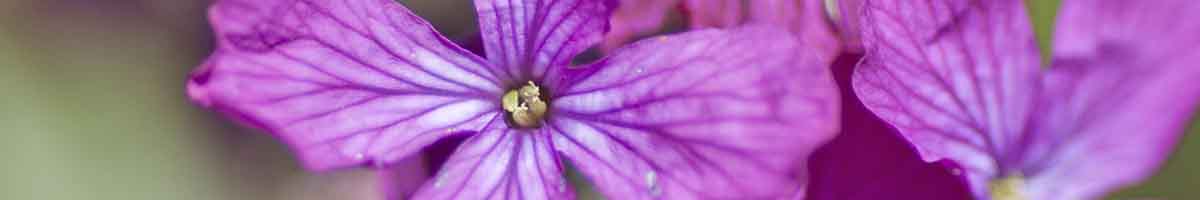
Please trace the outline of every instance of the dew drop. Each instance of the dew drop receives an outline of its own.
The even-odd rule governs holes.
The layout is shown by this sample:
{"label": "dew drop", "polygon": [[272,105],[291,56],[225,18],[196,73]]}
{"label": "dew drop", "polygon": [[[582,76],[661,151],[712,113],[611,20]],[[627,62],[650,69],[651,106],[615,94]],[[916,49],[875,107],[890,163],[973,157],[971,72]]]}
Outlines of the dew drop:
{"label": "dew drop", "polygon": [[657,182],[657,176],[655,172],[651,171],[645,174],[645,181],[648,187],[649,186],[654,186]]}
{"label": "dew drop", "polygon": [[655,197],[660,196],[662,192],[661,189],[658,184],[657,175],[654,171],[651,171],[646,173],[645,177],[645,181],[648,188],[649,194],[650,195]]}
{"label": "dew drop", "polygon": [[640,73],[644,73],[645,69],[643,68],[637,68],[635,71],[635,73],[642,74]]}
{"label": "dew drop", "polygon": [[366,156],[362,153],[357,153],[352,156],[354,160],[363,160],[365,157]]}
{"label": "dew drop", "polygon": [[439,188],[443,186],[441,185],[444,185],[445,174],[442,174],[437,177],[434,183],[434,188]]}

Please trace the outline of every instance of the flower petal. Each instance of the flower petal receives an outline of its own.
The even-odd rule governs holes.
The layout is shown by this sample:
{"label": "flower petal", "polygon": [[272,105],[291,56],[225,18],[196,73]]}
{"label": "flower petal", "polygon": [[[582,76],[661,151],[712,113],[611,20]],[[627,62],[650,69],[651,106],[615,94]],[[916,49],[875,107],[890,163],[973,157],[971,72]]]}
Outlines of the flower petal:
{"label": "flower petal", "polygon": [[616,6],[616,0],[474,0],[488,60],[498,67],[503,67],[511,80],[525,80],[540,79],[557,70],[550,70],[556,68],[565,68],[574,56],[599,42],[608,27],[608,20]]}
{"label": "flower petal", "polygon": [[519,130],[506,128],[504,122],[496,122],[479,134],[466,140],[445,164],[433,181],[427,182],[413,199],[573,199],[574,195],[565,179],[548,131],[542,130]]}
{"label": "flower petal", "polygon": [[1064,1],[1055,44],[1055,66],[1046,78],[1042,101],[1034,118],[1034,133],[1029,140],[1023,168],[1029,177],[1031,199],[1097,199],[1116,189],[1137,183],[1151,176],[1167,158],[1182,137],[1200,99],[1200,86],[1195,85],[1195,78],[1200,76],[1200,68],[1194,66],[1200,59],[1200,23],[1173,23],[1179,20],[1200,18],[1200,2],[1164,0],[1130,2],[1126,1],[1093,0],[1089,1]]}
{"label": "flower petal", "polygon": [[567,72],[573,85],[562,88],[552,103],[554,114],[547,125],[558,132],[555,143],[603,193],[614,199],[645,199],[780,198],[795,194],[801,187],[795,167],[802,165],[808,154],[834,136],[838,119],[838,96],[826,63],[814,52],[808,52],[786,30],[761,27],[747,27],[730,30],[706,30],[649,39],[635,43],[592,66]]}
{"label": "flower petal", "polygon": [[1036,86],[1040,60],[1023,2],[1019,0],[979,1],[960,0],[930,1],[873,0],[865,2],[862,22],[864,47],[869,53],[853,76],[853,84],[856,93],[867,107],[881,118],[895,126],[916,145],[926,162],[949,158],[964,166],[977,194],[982,194],[987,184],[982,181],[997,173],[996,168],[1004,168],[1005,153],[1011,150],[1025,125]]}
{"label": "flower petal", "polygon": [[[921,199],[926,200],[949,199],[971,199],[972,195],[964,180],[951,170],[962,170],[948,167],[943,163],[926,163],[918,155],[915,148],[893,127],[877,117],[864,107],[849,87],[842,87],[842,122],[841,133],[834,139],[816,151],[809,160],[809,185],[807,199],[819,200],[826,199]],[[844,54],[833,64],[834,74],[840,86],[849,86],[850,76],[861,56]]]}
{"label": "flower petal", "polygon": [[407,156],[455,129],[474,129],[500,114],[492,99],[502,93],[498,78],[486,69],[482,59],[472,55],[438,35],[428,24],[392,0],[304,1],[295,0],[239,1],[227,0],[215,4],[209,12],[218,40],[218,49],[191,78],[187,89],[194,100],[230,114],[266,129],[288,143],[310,169],[326,169],[359,164],[369,161],[386,164]]}

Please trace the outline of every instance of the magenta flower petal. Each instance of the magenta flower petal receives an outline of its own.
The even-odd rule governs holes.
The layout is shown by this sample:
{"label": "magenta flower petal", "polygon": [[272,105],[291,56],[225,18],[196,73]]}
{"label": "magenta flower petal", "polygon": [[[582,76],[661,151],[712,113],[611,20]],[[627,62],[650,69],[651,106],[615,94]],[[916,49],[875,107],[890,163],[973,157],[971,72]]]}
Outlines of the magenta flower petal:
{"label": "magenta flower petal", "polygon": [[1200,77],[1200,69],[1194,65],[1200,56],[1200,25],[1193,23],[1171,23],[1181,19],[1200,18],[1200,4],[1193,1],[1143,1],[1137,2],[1098,0],[1094,1],[1064,1],[1055,42],[1055,65],[1044,79],[1043,99],[1034,119],[1036,134],[1025,147],[1028,151],[1022,162],[1026,170],[1037,175],[1030,178],[1031,197],[1039,199],[1097,199],[1111,190],[1139,182],[1152,174],[1163,163],[1183,134],[1200,96],[1200,87],[1195,87],[1195,77]]}
{"label": "magenta flower petal", "polygon": [[1097,198],[1109,191],[1145,179],[1159,166],[1173,148],[1200,97],[1200,88],[1191,83],[1200,73],[1192,64],[1200,54],[1200,24],[1171,23],[1179,19],[1196,18],[1200,2],[1168,0],[1132,3],[1120,1],[1069,1],[1064,4],[1055,43],[1054,68],[1043,74],[1039,73],[1038,62],[1022,1],[957,1],[928,5],[877,0],[864,3],[864,45],[870,54],[856,73],[854,87],[868,108],[900,129],[919,149],[925,159],[949,158],[963,164],[977,198],[1082,199]]}
{"label": "magenta flower petal", "polygon": [[442,170],[415,195],[413,199],[573,199],[574,195],[565,179],[550,137],[551,132],[547,129],[531,130],[519,130],[507,128],[502,120],[496,120],[477,135],[466,140],[444,165]]}
{"label": "magenta flower petal", "polygon": [[841,111],[842,123],[841,131],[836,138],[820,148],[809,158],[809,181],[807,191],[809,200],[894,199],[946,200],[972,199],[973,195],[961,175],[952,172],[961,171],[952,161],[945,160],[935,163],[924,162],[917,153],[915,148],[893,127],[877,117],[863,106],[850,87],[850,77],[862,55],[842,54],[832,66],[834,75],[842,95]]}
{"label": "magenta flower petal", "polygon": [[498,115],[492,98],[501,92],[500,80],[484,67],[484,61],[439,36],[429,24],[391,0],[317,1],[272,0],[268,1],[221,1],[211,8],[210,15],[218,40],[218,49],[191,78],[188,91],[194,99],[266,129],[288,143],[310,169],[325,169],[359,164],[369,161],[384,164],[401,159],[455,129],[473,129]]}
{"label": "magenta flower petal", "polygon": [[568,71],[568,79],[575,84],[563,88],[552,105],[556,116],[547,124],[558,133],[554,143],[607,196],[614,199],[649,199],[776,198],[793,195],[801,188],[801,174],[794,170],[815,148],[833,137],[837,129],[838,97],[826,64],[814,53],[807,52],[786,30],[750,27],[730,30],[706,30],[644,40],[619,50],[612,56],[590,67]]}
{"label": "magenta flower petal", "polygon": [[487,57],[497,68],[506,69],[510,79],[541,79],[545,77],[553,77],[554,68],[565,68],[574,56],[599,42],[608,28],[608,19],[617,4],[615,0],[517,0],[507,1],[485,0],[474,0]]}
{"label": "magenta flower petal", "polygon": [[986,184],[980,184],[984,179],[997,174],[998,161],[989,156],[1005,152],[1021,130],[1030,109],[1039,66],[1039,55],[1022,1],[908,1],[878,0],[866,2],[864,8],[864,46],[869,55],[855,72],[853,83],[855,90],[865,105],[880,117],[894,125],[915,144],[926,162],[949,158],[963,165],[977,193],[986,192]]}

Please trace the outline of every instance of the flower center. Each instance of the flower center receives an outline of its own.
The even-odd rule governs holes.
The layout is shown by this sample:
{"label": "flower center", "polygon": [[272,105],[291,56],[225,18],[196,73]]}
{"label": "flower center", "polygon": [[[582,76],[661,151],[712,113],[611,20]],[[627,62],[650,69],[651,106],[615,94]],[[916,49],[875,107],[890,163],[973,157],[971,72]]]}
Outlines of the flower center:
{"label": "flower center", "polygon": [[1025,182],[1024,177],[1019,174],[1014,174],[998,179],[992,180],[989,184],[989,189],[993,200],[1024,200],[1029,199],[1023,194],[1022,189],[1024,188]]}
{"label": "flower center", "polygon": [[547,111],[547,105],[541,96],[541,90],[531,81],[526,85],[521,87],[507,92],[502,98],[501,102],[504,110],[508,112],[509,121],[518,127],[525,128],[536,128],[541,126],[541,122]]}

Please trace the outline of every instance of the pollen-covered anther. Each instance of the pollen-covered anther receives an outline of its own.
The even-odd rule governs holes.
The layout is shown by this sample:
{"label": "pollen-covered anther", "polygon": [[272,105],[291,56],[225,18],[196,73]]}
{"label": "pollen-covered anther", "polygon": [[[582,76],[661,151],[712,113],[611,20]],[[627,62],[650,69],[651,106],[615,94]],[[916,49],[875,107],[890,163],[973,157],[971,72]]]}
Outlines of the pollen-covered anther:
{"label": "pollen-covered anther", "polygon": [[517,89],[507,92],[502,98],[502,106],[509,114],[511,121],[517,126],[524,128],[534,128],[539,127],[544,116],[547,110],[547,104],[541,97],[541,92],[539,87],[531,81],[528,84]]}
{"label": "pollen-covered anther", "polygon": [[988,187],[993,200],[1024,200],[1028,199],[1023,192],[1023,188],[1025,187],[1025,181],[1023,175],[1015,174],[998,179],[991,180]]}

